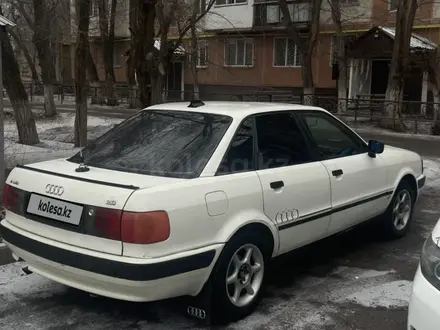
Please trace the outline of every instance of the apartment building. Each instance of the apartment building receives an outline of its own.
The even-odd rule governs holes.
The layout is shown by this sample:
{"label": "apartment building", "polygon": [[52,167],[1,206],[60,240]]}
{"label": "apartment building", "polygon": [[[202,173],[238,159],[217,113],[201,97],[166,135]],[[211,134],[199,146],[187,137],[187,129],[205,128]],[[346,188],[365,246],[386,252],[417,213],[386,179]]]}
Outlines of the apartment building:
{"label": "apartment building", "polygon": [[[202,93],[215,93],[218,99],[223,94],[227,99],[229,94],[249,94],[265,90],[285,90],[302,93],[301,60],[296,45],[288,39],[286,30],[282,25],[282,14],[276,0],[216,0],[215,4],[200,24],[198,67],[198,81]],[[398,0],[342,0],[342,17],[344,32],[348,40],[353,41],[354,48],[348,54],[349,72],[349,96],[354,97],[360,94],[384,94],[393,41],[393,29]],[[333,94],[337,88],[336,71],[333,65],[335,32],[334,25],[331,18],[331,9],[328,1],[323,1],[320,20],[321,30],[313,59],[314,82],[318,93]],[[422,2],[417,12],[411,44],[418,48],[435,49],[440,41],[440,2]],[[129,48],[128,1],[119,1],[116,19],[114,58],[116,81],[122,83],[126,82],[126,52]],[[172,63],[168,76],[168,89],[176,92],[192,90],[193,79],[186,60]],[[311,2],[307,0],[287,1],[292,20],[305,35],[311,27]],[[92,51],[100,76],[104,77],[99,37],[98,12],[96,3],[92,0],[90,9],[91,15],[90,31]],[[428,96],[426,75],[421,72],[416,72],[409,89],[409,98],[425,100]],[[191,46],[188,37],[182,47],[188,50]],[[71,48],[71,58],[74,58],[74,44]]]}
{"label": "apartment building", "polygon": [[[282,14],[275,0],[217,0],[205,25],[208,60],[198,73],[199,82],[205,91],[232,93],[242,92],[247,93],[268,88],[278,90],[286,89],[301,92],[302,85],[301,70],[301,62],[296,45],[287,39],[287,33],[282,24]],[[348,60],[350,68],[350,86],[349,95],[353,97],[358,94],[381,94],[385,93],[388,70],[393,42],[393,29],[371,29],[375,27],[393,27],[398,0],[342,0],[342,17],[344,32],[349,40],[355,41],[362,36],[362,41],[356,41],[357,53],[354,49]],[[333,67],[335,31],[331,16],[331,9],[328,1],[323,1],[320,23],[321,29],[313,60],[314,83],[319,93],[334,93],[336,88],[336,74]],[[435,47],[440,41],[440,3],[422,1],[415,20],[414,35],[410,44],[430,48]],[[291,18],[301,32],[306,33],[311,26],[311,3],[306,0],[288,1]],[[423,87],[423,73],[420,73],[415,85],[411,83],[412,99],[419,97]],[[373,32],[373,38],[363,38]],[[418,45],[416,40],[422,40]]]}

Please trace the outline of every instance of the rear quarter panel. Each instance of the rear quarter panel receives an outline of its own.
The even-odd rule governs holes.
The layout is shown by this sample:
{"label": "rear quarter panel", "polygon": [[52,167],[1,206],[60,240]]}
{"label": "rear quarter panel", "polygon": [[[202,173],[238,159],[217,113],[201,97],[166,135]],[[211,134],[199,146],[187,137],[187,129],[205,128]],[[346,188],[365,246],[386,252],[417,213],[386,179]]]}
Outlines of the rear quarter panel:
{"label": "rear quarter panel", "polygon": [[214,244],[227,242],[230,237],[241,227],[250,222],[258,222],[266,224],[272,231],[276,246],[278,246],[278,238],[276,230],[263,211],[263,201],[260,180],[255,172],[249,172],[213,177],[198,178],[175,184],[136,191],[129,199],[124,210],[139,212],[165,210],[169,215],[171,227],[171,233],[168,241],[147,245],[142,245],[123,243],[123,252],[124,256],[141,257],[157,257],[194,249]]}

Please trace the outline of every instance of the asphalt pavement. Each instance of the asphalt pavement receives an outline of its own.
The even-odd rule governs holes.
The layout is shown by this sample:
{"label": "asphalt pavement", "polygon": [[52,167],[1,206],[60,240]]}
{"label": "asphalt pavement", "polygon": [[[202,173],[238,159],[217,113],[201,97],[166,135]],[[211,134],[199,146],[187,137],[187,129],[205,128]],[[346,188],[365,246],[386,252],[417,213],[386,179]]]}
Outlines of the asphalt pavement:
{"label": "asphalt pavement", "polygon": [[[332,238],[275,261],[270,272],[270,285],[266,296],[256,312],[248,318],[221,329],[266,330],[290,329],[295,330],[406,330],[407,307],[413,278],[416,270],[422,245],[440,216],[440,188],[428,181],[414,212],[414,222],[408,235],[400,240],[390,242],[379,240],[375,231],[369,227],[363,227]],[[202,329],[198,323],[186,317],[182,305],[179,300],[150,303],[130,303],[99,297],[92,297],[84,292],[61,285],[35,274],[26,275],[20,270],[25,264],[21,262],[0,265],[0,329],[82,329],[86,330],[101,329]],[[438,141],[421,138],[407,138],[382,134],[363,132],[363,137],[378,139],[392,145],[413,149],[428,158],[440,158],[440,149]],[[0,248],[0,264],[10,261],[8,250]]]}

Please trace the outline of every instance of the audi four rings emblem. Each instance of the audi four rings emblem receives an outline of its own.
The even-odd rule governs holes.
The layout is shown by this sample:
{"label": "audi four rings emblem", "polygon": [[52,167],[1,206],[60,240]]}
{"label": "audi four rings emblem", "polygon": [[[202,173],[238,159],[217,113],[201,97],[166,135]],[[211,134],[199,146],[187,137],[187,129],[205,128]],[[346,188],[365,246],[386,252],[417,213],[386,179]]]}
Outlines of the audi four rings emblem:
{"label": "audi four rings emblem", "polygon": [[284,210],[280,212],[279,212],[275,215],[275,219],[276,223],[284,223],[289,221],[298,219],[299,217],[299,211],[296,209],[291,209],[289,210]]}
{"label": "audi four rings emblem", "polygon": [[61,196],[64,192],[64,188],[61,186],[54,185],[50,184],[48,184],[45,189],[45,192],[48,194],[52,195]]}
{"label": "audi four rings emblem", "polygon": [[187,309],[187,313],[192,316],[196,317],[200,319],[204,319],[206,318],[206,314],[205,310],[191,306],[188,306]]}

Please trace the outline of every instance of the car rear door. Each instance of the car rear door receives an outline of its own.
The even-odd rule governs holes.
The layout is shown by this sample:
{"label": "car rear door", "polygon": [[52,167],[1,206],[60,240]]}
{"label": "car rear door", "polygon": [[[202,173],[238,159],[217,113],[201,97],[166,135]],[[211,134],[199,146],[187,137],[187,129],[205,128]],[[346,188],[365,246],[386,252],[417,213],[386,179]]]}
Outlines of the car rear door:
{"label": "car rear door", "polygon": [[368,156],[368,145],[342,123],[331,115],[323,111],[302,111],[297,113],[305,127],[330,176],[332,201],[332,216],[328,234],[333,234],[376,216],[384,211],[392,192],[387,189],[387,176],[383,161],[379,154],[374,157]]}
{"label": "car rear door", "polygon": [[264,203],[264,212],[276,225],[279,231],[280,242],[279,253],[284,253],[317,240],[325,236],[330,220],[331,199],[330,194],[330,180],[326,169],[321,162],[316,161],[296,120],[291,112],[285,111],[255,116],[255,122],[257,139],[258,167],[257,173],[261,181]]}

